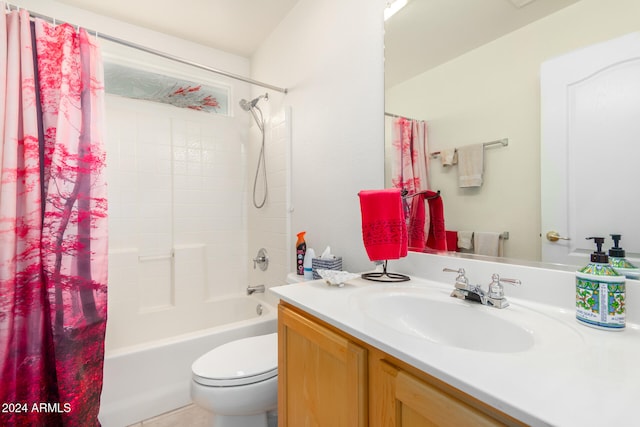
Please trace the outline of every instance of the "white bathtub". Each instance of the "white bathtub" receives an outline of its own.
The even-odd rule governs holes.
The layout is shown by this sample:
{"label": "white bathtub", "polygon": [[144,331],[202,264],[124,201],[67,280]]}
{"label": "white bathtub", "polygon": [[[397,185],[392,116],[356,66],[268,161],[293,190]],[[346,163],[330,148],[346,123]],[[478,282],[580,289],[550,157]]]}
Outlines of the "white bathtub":
{"label": "white bathtub", "polygon": [[[123,427],[178,408],[191,403],[190,395],[191,365],[199,356],[222,344],[245,337],[267,334],[277,331],[277,316],[274,308],[254,297],[239,296],[219,300],[220,311],[231,312],[224,324],[214,325],[206,329],[143,345],[129,347],[111,352],[106,355],[104,365],[104,382],[99,419],[104,427]],[[256,308],[259,303],[262,308],[262,314],[258,316]]]}

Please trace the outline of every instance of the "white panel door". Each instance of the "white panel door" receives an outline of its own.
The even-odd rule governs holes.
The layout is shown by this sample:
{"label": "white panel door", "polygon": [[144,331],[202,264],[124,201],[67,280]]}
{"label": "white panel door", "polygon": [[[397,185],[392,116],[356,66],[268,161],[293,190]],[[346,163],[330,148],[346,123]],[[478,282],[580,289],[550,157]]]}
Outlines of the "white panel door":
{"label": "white panel door", "polygon": [[[627,250],[627,259],[640,257],[640,33],[633,34],[575,51],[543,63],[541,69],[541,155],[542,261],[585,266],[595,245],[586,237],[597,236],[606,238],[604,250],[613,246],[609,234],[616,233],[622,234],[621,246]],[[550,241],[545,236],[551,230],[571,240]]]}

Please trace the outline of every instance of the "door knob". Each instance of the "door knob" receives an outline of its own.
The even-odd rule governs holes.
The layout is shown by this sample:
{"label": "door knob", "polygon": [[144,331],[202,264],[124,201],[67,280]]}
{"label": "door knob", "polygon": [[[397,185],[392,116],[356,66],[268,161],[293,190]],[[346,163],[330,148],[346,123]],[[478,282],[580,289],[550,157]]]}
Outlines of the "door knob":
{"label": "door knob", "polygon": [[570,240],[570,238],[566,237],[562,237],[555,231],[548,231],[546,235],[547,240],[552,241],[550,242],[555,242],[559,240]]}

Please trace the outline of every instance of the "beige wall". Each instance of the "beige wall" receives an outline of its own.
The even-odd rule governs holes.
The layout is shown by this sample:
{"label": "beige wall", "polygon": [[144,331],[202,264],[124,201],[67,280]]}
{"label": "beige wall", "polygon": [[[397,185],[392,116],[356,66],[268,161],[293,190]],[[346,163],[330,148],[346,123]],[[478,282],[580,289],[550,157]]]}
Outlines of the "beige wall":
{"label": "beige wall", "polygon": [[[277,111],[284,106],[291,106],[291,187],[286,212],[290,215],[289,248],[283,256],[293,262],[296,232],[306,231],[307,244],[319,254],[329,244],[336,255],[343,255],[343,268],[350,271],[362,271],[371,268],[362,243],[359,202],[357,194],[360,189],[383,188],[384,149],[383,130],[384,89],[383,84],[383,0],[301,0],[251,58],[252,78],[290,88],[288,95],[270,94],[270,111]],[[267,218],[258,218],[268,211],[250,213],[251,220],[267,224]],[[266,282],[270,286],[282,283]]]}
{"label": "beige wall", "polygon": [[510,238],[505,245],[505,255],[511,258],[537,260],[540,256],[540,160],[539,150],[540,130],[539,72],[541,62],[572,50],[640,30],[640,3],[636,0],[583,0],[578,3],[387,90],[385,102],[386,111],[427,120],[430,151],[509,137],[509,147],[485,149],[485,180],[481,189],[461,189],[456,186],[457,168],[442,168],[437,158],[431,164],[432,189],[442,190],[447,228],[453,230],[510,231]]}

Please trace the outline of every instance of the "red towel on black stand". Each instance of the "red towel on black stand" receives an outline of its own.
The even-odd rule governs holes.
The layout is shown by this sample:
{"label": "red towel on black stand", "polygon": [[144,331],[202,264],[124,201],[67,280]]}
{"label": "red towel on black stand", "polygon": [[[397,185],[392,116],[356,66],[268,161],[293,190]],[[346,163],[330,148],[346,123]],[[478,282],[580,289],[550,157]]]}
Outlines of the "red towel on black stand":
{"label": "red towel on black stand", "polygon": [[430,217],[430,222],[429,233],[427,239],[426,246],[438,250],[447,250],[446,232],[445,227],[443,202],[439,194],[431,191],[427,191],[424,196],[428,198]]}
{"label": "red towel on black stand", "polygon": [[377,261],[398,259],[407,255],[407,232],[402,203],[400,188],[379,190],[364,190],[359,192],[361,210],[363,242],[370,260]]}
{"label": "red towel on black stand", "polygon": [[[415,197],[412,203],[408,229],[408,245],[413,250],[422,251],[426,248],[430,248],[438,250],[447,250],[447,239],[444,220],[444,216],[442,199],[438,193],[431,191],[428,191]],[[428,234],[425,239],[425,227],[426,217],[425,204],[428,203],[430,220]]]}
{"label": "red towel on black stand", "polygon": [[424,195],[416,196],[411,199],[411,205],[409,215],[409,219],[407,227],[408,231],[408,246],[413,251],[423,252],[426,247],[426,238],[425,231],[426,215]]}

